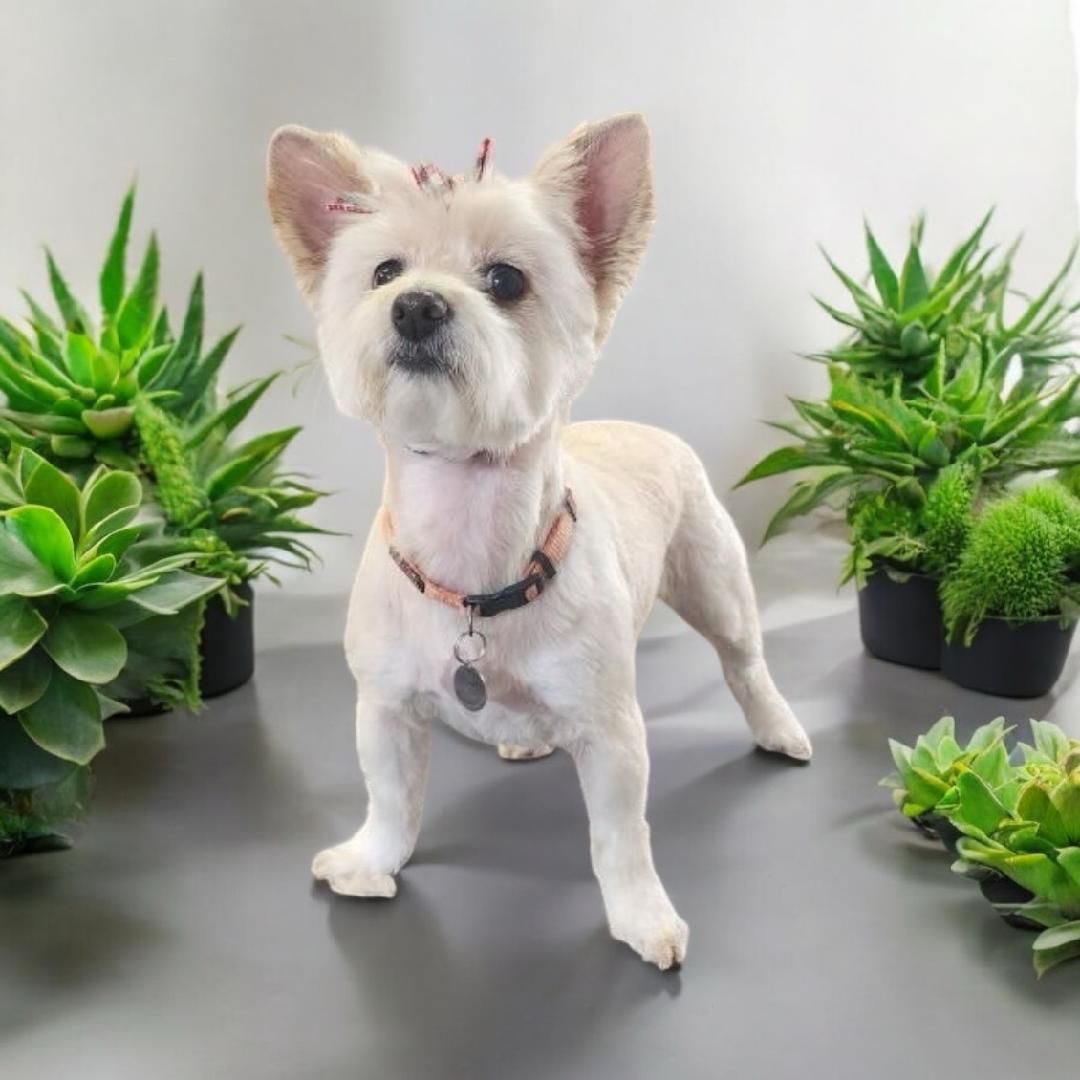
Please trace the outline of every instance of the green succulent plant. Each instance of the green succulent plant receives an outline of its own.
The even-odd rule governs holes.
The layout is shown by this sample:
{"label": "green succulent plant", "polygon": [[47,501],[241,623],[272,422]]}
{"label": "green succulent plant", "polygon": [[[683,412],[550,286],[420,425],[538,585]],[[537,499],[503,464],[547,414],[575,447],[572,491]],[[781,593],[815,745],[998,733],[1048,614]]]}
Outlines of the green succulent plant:
{"label": "green succulent plant", "polygon": [[976,729],[964,747],[956,741],[954,717],[946,716],[937,721],[928,731],[918,737],[913,748],[891,739],[889,745],[896,768],[896,772],[881,781],[882,785],[892,789],[895,803],[905,817],[918,820],[938,811],[939,805],[949,795],[963,772],[974,771],[995,791],[1011,783],[1013,776],[1004,740],[1010,729],[1001,717]]}
{"label": "green succulent plant", "polygon": [[1022,747],[1025,762],[1014,769],[1015,780],[1007,789],[995,791],[977,774],[961,775],[949,797],[939,802],[939,809],[963,835],[956,845],[960,857],[953,870],[979,879],[991,871],[1001,874],[1032,894],[1031,901],[998,907],[1045,928],[1033,945],[1034,964],[1039,975],[1067,959],[1080,958],[1080,742],[1070,739],[1054,724],[1031,721],[1035,745]]}
{"label": "green succulent plant", "polygon": [[844,365],[861,377],[889,387],[897,376],[911,385],[926,377],[941,355],[945,360],[947,378],[963,360],[971,334],[986,342],[989,353],[1018,355],[1025,367],[1037,372],[1072,358],[1070,318],[1078,308],[1063,296],[1076,253],[1075,247],[1045,289],[1011,322],[1006,321],[1005,310],[1016,244],[994,263],[995,248],[983,246],[983,238],[994,211],[990,210],[971,233],[951,252],[936,275],[928,274],[922,250],[925,219],[920,215],[912,225],[908,249],[899,273],[891,265],[867,223],[864,228],[870,275],[876,295],[842,270],[823,250],[826,260],[853,300],[856,311],[843,311],[817,298],[817,302],[834,320],[852,331],[846,342],[811,358]]}
{"label": "green succulent plant", "polygon": [[959,634],[969,644],[985,617],[996,617],[1019,623],[1048,618],[1072,618],[1080,607],[1080,579],[1076,571],[1080,564],[1080,502],[1053,480],[989,503],[973,521],[968,542],[954,568],[946,573],[939,588],[946,631],[950,639]]}
{"label": "green succulent plant", "polygon": [[143,695],[169,702],[197,703],[197,651],[202,601],[221,587],[222,581],[189,572],[201,559],[195,549],[159,556],[153,546],[155,526],[139,518],[143,489],[136,475],[99,466],[80,488],[68,475],[25,447],[0,466],[0,840],[17,828],[40,834],[54,819],[72,813],[86,796],[85,768],[104,745],[103,719],[126,708],[122,701]]}
{"label": "green succulent plant", "polygon": [[158,302],[159,248],[152,233],[135,279],[127,285],[126,262],[134,204],[134,188],[126,195],[99,274],[100,313],[96,324],[72,292],[50,251],[46,253],[48,274],[58,316],[53,318],[36,299],[24,292],[29,311],[27,331],[0,317],[0,388],[8,404],[0,412],[0,440],[30,447],[70,470],[82,462],[99,462],[123,468],[135,468],[138,458],[133,409],[139,400],[153,399],[172,414],[196,422],[214,403],[216,376],[239,330],[233,329],[203,353],[204,293],[201,273],[195,280],[178,338],[172,335],[166,311]]}
{"label": "green succulent plant", "polygon": [[976,730],[965,748],[957,745],[952,718],[944,717],[910,747],[889,741],[897,772],[881,782],[894,789],[894,800],[906,816],[941,833],[943,820],[954,832],[950,843],[959,857],[953,871],[978,880],[1000,874],[1031,894],[1030,901],[994,904],[1002,914],[1044,929],[1033,945],[1034,966],[1039,975],[1065,960],[1080,957],[1080,740],[1070,738],[1056,725],[1046,721],[1031,720],[1032,744],[1019,743],[1011,758],[1003,744],[1008,731],[1001,718]]}

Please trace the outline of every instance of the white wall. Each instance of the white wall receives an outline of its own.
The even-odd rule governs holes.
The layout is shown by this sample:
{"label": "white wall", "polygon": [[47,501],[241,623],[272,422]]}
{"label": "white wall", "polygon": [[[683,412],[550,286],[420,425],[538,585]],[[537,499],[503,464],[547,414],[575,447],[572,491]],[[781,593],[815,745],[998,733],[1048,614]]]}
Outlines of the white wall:
{"label": "white wall", "polygon": [[[44,288],[39,245],[47,239],[87,296],[123,187],[137,169],[140,187],[137,226],[161,232],[167,289],[177,307],[197,266],[207,270],[212,325],[245,324],[231,374],[237,380],[301,359],[282,334],[310,335],[310,321],[271,237],[262,196],[264,147],[272,128],[287,121],[338,128],[404,156],[464,169],[481,135],[494,136],[498,166],[524,172],[541,148],[580,120],[632,108],[647,112],[656,138],[659,218],[653,246],[577,415],[633,418],[672,427],[697,446],[722,492],[776,439],[757,419],[783,413],[785,393],[812,393],[822,372],[793,354],[830,344],[837,334],[808,298],[811,290],[840,299],[815,249],[820,240],[846,265],[861,266],[860,218],[865,211],[892,249],[903,243],[907,219],[920,207],[930,211],[928,245],[937,254],[995,202],[1001,239],[1025,228],[1020,277],[1034,284],[1060,260],[1076,228],[1072,54],[1065,0],[703,0],[696,2],[545,0],[363,2],[220,0],[0,0],[0,310],[18,308],[17,285]],[[318,374],[292,394],[284,387],[263,409],[260,424],[306,423],[292,462],[340,493],[319,515],[323,522],[356,535],[321,544],[327,563],[312,579],[290,579],[290,588],[326,593],[346,588],[382,480],[377,447],[369,432],[336,416]],[[755,542],[778,485],[733,493],[726,500]]]}

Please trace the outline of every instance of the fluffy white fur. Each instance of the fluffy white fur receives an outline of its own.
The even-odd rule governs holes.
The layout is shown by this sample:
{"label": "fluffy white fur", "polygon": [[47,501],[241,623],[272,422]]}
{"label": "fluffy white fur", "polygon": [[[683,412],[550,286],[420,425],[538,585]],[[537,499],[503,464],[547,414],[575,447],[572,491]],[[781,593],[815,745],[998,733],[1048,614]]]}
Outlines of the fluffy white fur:
{"label": "fluffy white fur", "polygon": [[[435,581],[466,592],[490,591],[517,580],[570,486],[580,516],[568,556],[538,602],[483,622],[489,649],[480,667],[489,685],[489,704],[478,714],[464,711],[452,693],[452,647],[465,617],[419,594],[389,558],[383,533],[373,528],[356,578],[346,636],[347,658],[358,684],[357,747],[369,797],[366,821],[353,837],[316,855],[312,871],[336,892],[356,896],[394,896],[396,875],[414,850],[420,823],[432,721],[438,718],[510,758],[535,757],[561,747],[576,763],[590,819],[592,857],[612,935],[664,970],[684,961],[688,931],[655,872],[645,815],[648,763],[644,725],[635,690],[635,643],[658,595],[713,644],[756,742],[766,749],[809,760],[810,742],[768,674],[743,544],[692,450],[670,433],[626,422],[566,424],[569,406],[584,385],[645,246],[653,217],[648,128],[637,114],[582,126],[546,153],[528,179],[461,183],[447,199],[418,190],[404,164],[335,136],[287,126],[274,135],[269,154],[268,196],[278,236],[315,311],[321,352],[337,404],[346,413],[376,424],[387,452],[385,495],[400,549]],[[395,296],[417,287],[441,292],[454,314],[437,341],[446,373],[419,377],[391,363],[398,344],[389,313]],[[526,274],[527,293],[514,304],[500,305],[485,291],[485,267],[508,262]],[[375,289],[373,269],[388,258],[404,263],[402,276]],[[332,213],[324,205],[345,196],[371,213]]]}

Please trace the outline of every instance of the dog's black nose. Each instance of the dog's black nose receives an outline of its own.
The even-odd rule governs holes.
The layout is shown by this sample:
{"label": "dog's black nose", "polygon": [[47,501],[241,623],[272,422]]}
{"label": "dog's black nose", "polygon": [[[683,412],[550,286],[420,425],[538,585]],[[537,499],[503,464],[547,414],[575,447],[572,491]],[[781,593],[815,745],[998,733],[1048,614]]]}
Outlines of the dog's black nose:
{"label": "dog's black nose", "polygon": [[430,336],[451,316],[451,309],[443,297],[436,292],[425,290],[417,290],[400,294],[393,302],[391,313],[393,323],[397,331],[402,337],[411,342],[418,342]]}

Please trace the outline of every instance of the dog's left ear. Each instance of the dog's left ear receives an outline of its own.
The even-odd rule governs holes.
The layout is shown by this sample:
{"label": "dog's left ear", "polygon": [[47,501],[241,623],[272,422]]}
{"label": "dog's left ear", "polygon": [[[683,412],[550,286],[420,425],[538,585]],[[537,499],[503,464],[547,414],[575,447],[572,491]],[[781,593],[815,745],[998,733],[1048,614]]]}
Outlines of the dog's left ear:
{"label": "dog's left ear", "polygon": [[596,339],[598,345],[606,338],[623,294],[631,283],[646,246],[654,215],[654,207],[649,130],[642,114],[627,113],[603,121],[581,125],[565,139],[548,149],[534,168],[531,179],[538,188],[568,210],[575,225],[580,257],[593,282],[598,316]]}

